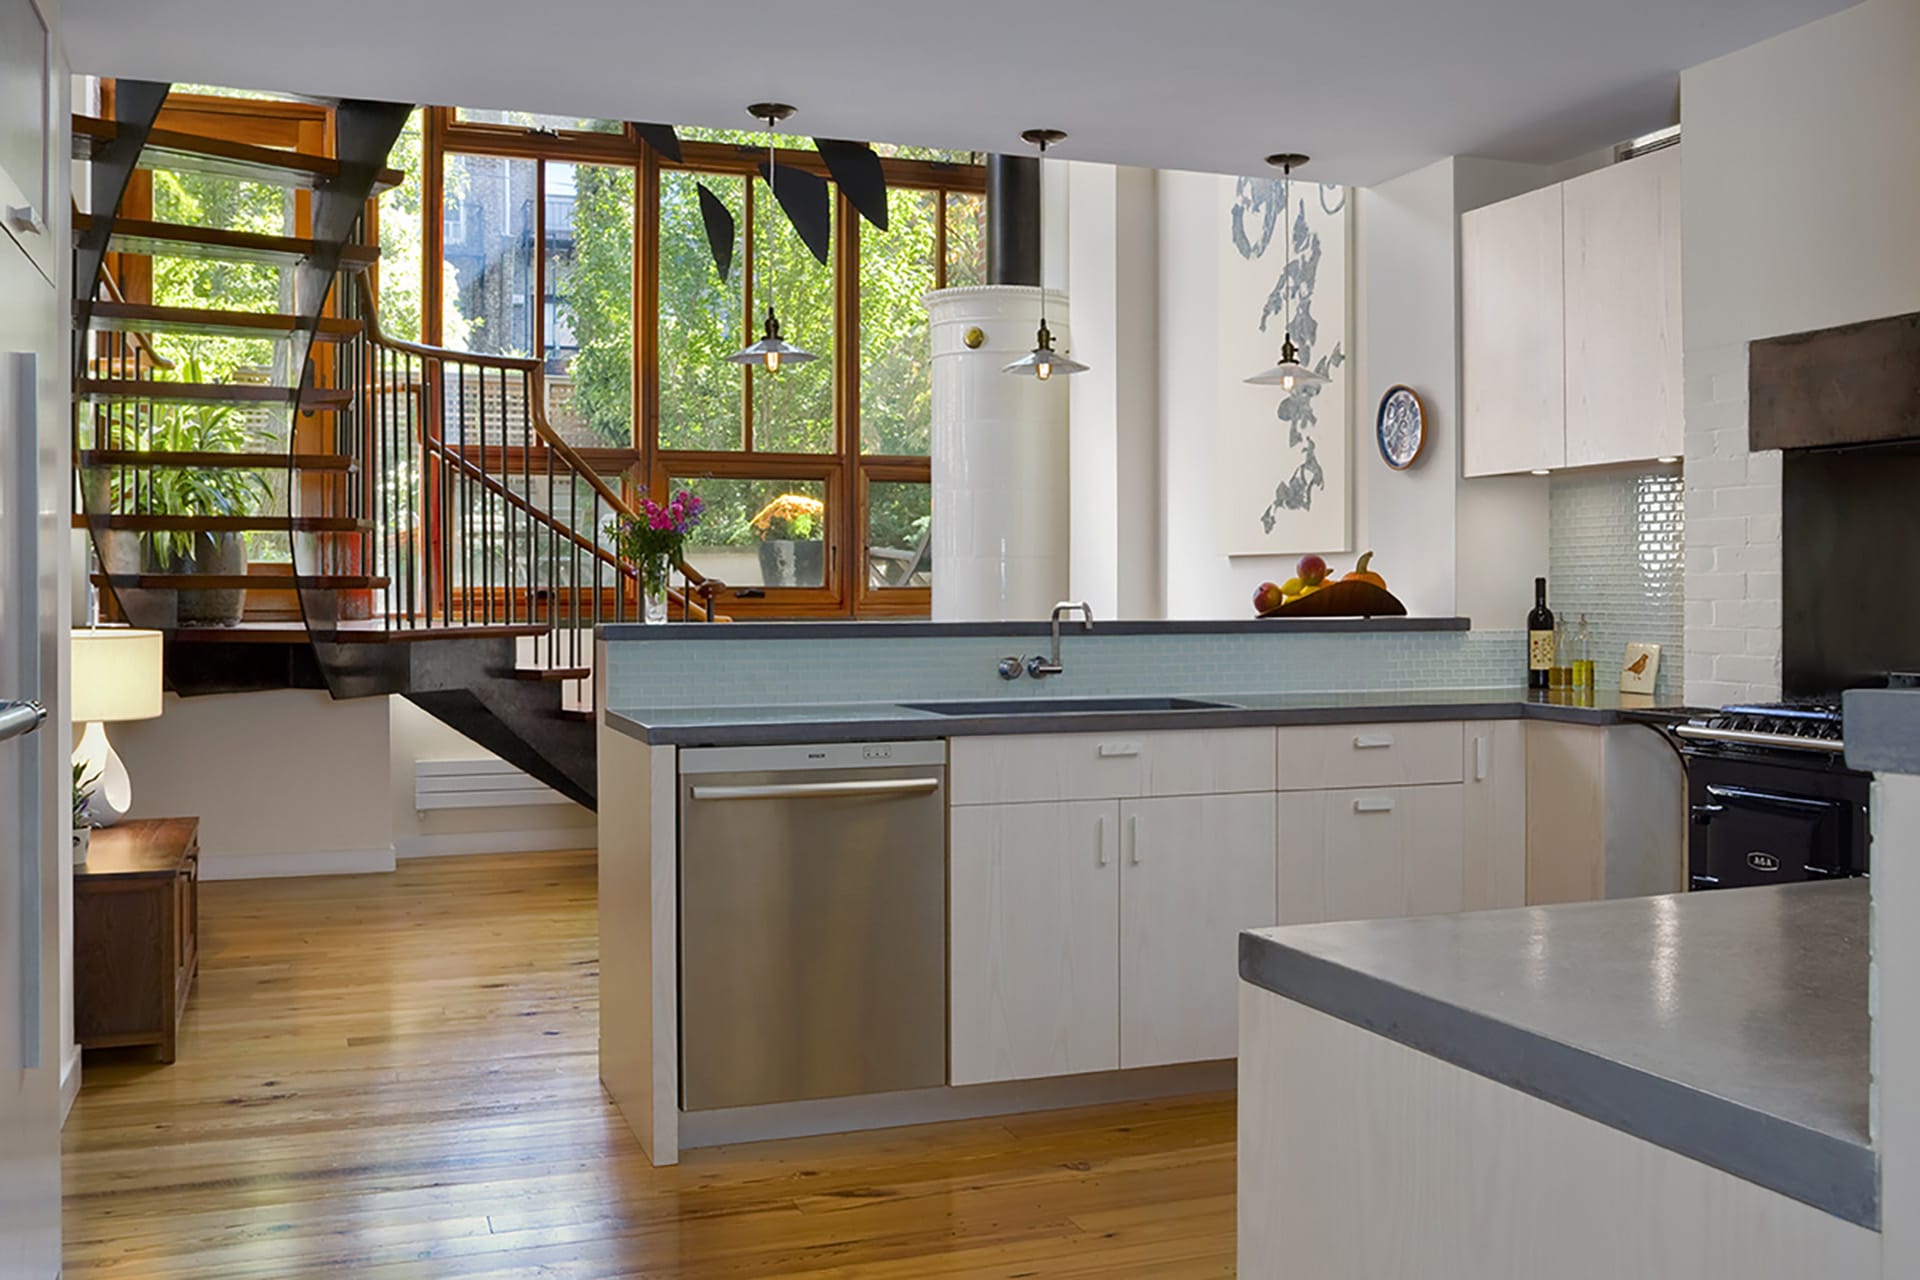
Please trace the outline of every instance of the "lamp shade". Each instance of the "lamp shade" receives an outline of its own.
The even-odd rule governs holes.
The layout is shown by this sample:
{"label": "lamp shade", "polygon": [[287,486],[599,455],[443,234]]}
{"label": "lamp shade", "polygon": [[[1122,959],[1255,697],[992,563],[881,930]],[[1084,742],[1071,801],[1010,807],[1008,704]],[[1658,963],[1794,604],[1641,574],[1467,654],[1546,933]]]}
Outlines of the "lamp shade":
{"label": "lamp shade", "polygon": [[158,717],[162,711],[163,673],[163,637],[161,632],[118,627],[99,627],[72,631],[71,720],[76,723],[127,721]]}

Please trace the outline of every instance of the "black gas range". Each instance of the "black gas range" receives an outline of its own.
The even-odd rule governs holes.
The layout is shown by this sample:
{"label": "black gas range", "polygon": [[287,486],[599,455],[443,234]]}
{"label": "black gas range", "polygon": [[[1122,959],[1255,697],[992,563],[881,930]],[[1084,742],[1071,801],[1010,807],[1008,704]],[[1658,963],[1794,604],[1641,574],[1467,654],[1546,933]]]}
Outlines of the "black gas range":
{"label": "black gas range", "polygon": [[1668,729],[1686,763],[1689,808],[1688,851],[1690,888],[1713,889],[1868,875],[1870,775],[1845,767],[1840,703],[1822,700],[1728,707],[1696,715]]}

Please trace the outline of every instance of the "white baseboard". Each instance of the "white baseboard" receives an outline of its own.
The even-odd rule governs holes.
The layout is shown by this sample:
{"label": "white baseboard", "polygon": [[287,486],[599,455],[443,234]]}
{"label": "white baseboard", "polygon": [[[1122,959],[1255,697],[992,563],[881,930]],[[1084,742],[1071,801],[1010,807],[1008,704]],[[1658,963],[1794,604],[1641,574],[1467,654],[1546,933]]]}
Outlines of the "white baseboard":
{"label": "white baseboard", "polygon": [[679,1145],[681,1149],[902,1126],[1229,1090],[1236,1086],[1236,1061],[1226,1060],[1026,1081],[940,1088],[694,1112],[679,1113]]}
{"label": "white baseboard", "polygon": [[391,846],[377,849],[249,854],[201,854],[199,877],[205,881],[267,878],[275,878],[392,872],[395,868],[395,850]]}
{"label": "white baseboard", "polygon": [[394,847],[396,857],[405,859],[468,855],[568,851],[595,847],[597,843],[597,828],[576,826],[544,829],[450,833],[396,837]]}
{"label": "white baseboard", "polygon": [[60,1083],[60,1122],[64,1126],[80,1090],[82,1079],[82,1050],[76,1045],[71,1047],[62,1064]]}

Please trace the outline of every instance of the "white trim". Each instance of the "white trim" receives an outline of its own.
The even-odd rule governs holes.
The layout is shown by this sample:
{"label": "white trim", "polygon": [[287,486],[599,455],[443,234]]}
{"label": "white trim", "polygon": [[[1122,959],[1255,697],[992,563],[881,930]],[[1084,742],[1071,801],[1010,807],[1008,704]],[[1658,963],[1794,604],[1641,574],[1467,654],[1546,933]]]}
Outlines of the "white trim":
{"label": "white trim", "polygon": [[579,850],[597,846],[597,830],[592,824],[527,830],[486,831],[466,833],[446,833],[395,837],[394,855],[400,859],[429,858],[433,857]]}
{"label": "white trim", "polygon": [[78,1045],[70,1047],[62,1066],[60,1081],[60,1122],[63,1127],[77,1098],[82,1082],[82,1051]]}
{"label": "white trim", "polygon": [[1226,1060],[1034,1080],[917,1090],[706,1111],[678,1113],[679,1145],[681,1149],[900,1126],[1230,1090],[1236,1086],[1236,1063]]}
{"label": "white trim", "polygon": [[390,846],[378,849],[249,854],[245,853],[201,854],[199,878],[204,881],[296,877],[392,872],[395,868],[395,851]]}

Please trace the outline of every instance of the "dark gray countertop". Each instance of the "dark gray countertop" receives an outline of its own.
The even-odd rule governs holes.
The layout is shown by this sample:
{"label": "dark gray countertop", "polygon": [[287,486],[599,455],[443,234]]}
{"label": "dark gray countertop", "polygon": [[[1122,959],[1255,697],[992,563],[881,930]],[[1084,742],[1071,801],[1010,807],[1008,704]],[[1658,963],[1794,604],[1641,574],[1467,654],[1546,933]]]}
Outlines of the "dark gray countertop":
{"label": "dark gray countertop", "polygon": [[1096,711],[1024,714],[1016,710],[1022,695],[1007,694],[1008,713],[957,716],[937,714],[890,702],[795,705],[611,709],[606,715],[608,726],[655,745],[728,746],[1034,733],[1115,732],[1301,724],[1467,719],[1539,718],[1597,725],[1672,718],[1677,714],[1618,693],[1597,692],[1591,706],[1531,695],[1522,689],[1331,693],[1186,695],[1197,699],[1230,704],[1217,709],[1166,711]]}
{"label": "dark gray countertop", "polygon": [[1843,696],[1846,761],[1851,768],[1864,771],[1920,775],[1920,688],[1848,690]]}
{"label": "dark gray countertop", "polygon": [[1851,880],[1441,916],[1265,929],[1240,935],[1240,975],[1270,991],[1858,1224],[1879,1228],[1878,1163],[1869,1142],[1868,882]]}

